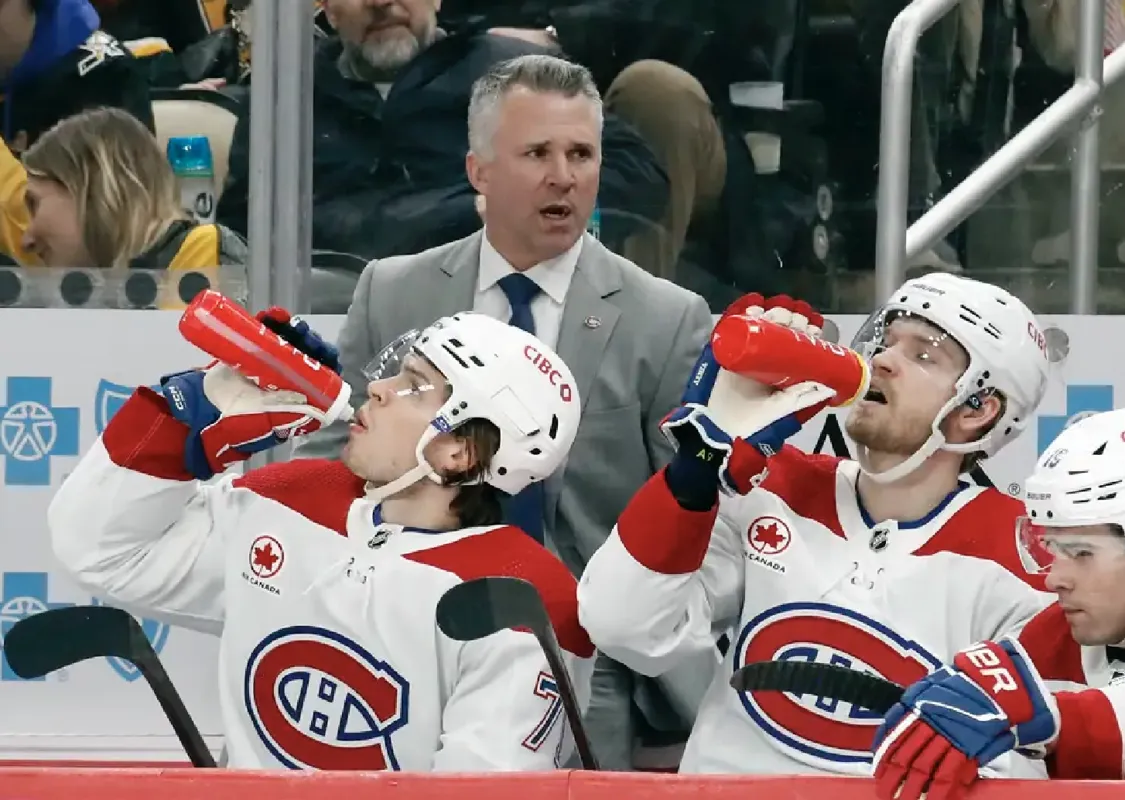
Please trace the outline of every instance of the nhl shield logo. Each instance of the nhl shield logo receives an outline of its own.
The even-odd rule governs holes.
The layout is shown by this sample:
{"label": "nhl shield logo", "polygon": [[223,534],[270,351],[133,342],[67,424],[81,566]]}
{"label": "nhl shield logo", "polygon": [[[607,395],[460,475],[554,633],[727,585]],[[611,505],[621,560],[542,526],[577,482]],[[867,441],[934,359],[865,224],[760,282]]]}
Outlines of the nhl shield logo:
{"label": "nhl shield logo", "polygon": [[[166,643],[169,633],[169,626],[163,623],[154,620],[137,618],[146,637],[152,646],[154,651],[159,655]],[[107,657],[106,660],[118,675],[128,682],[132,682],[142,677],[140,671],[131,663],[123,659],[115,657]],[[93,605],[103,605],[96,597],[93,601]]]}

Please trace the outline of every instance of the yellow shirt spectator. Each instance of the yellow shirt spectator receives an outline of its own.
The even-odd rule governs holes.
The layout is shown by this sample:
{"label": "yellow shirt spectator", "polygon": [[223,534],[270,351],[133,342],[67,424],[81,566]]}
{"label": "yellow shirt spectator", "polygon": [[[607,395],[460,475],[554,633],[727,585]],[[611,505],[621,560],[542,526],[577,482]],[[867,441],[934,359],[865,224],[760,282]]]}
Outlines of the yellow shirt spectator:
{"label": "yellow shirt spectator", "polygon": [[[47,132],[24,154],[22,166],[7,148],[0,148],[0,248],[21,264],[118,270],[139,269],[203,272],[217,286],[217,268],[246,264],[246,246],[237,235],[221,226],[191,222],[181,207],[175,177],[154,136],[129,114],[115,109],[96,109],[68,118]],[[184,284],[169,275],[162,285],[157,302],[161,308],[179,308],[186,303]]]}

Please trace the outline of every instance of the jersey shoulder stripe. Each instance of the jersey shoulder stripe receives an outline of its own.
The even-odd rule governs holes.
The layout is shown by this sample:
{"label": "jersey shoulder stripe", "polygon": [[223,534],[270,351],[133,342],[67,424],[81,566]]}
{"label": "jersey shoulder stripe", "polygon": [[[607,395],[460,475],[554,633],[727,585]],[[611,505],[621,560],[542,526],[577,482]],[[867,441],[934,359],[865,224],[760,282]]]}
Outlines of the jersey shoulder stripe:
{"label": "jersey shoulder stripe", "polygon": [[590,658],[594,652],[594,647],[578,620],[577,581],[560,560],[518,528],[511,526],[501,526],[478,535],[464,537],[452,542],[405,555],[406,559],[454,574],[463,581],[486,577],[512,577],[525,580],[534,585],[542,598],[562,648],[581,658]]}

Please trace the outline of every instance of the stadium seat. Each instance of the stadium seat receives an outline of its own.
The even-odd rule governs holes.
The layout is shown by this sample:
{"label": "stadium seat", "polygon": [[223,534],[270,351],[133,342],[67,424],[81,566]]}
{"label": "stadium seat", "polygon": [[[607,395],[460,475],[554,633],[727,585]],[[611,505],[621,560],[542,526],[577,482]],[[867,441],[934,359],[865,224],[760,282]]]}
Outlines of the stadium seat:
{"label": "stadium seat", "polygon": [[221,92],[195,88],[189,89],[152,89],[156,134],[162,148],[166,148],[169,139],[178,136],[204,135],[209,139],[214,163],[216,200],[221,196],[228,170],[230,148],[234,132],[239,116],[239,102]]}

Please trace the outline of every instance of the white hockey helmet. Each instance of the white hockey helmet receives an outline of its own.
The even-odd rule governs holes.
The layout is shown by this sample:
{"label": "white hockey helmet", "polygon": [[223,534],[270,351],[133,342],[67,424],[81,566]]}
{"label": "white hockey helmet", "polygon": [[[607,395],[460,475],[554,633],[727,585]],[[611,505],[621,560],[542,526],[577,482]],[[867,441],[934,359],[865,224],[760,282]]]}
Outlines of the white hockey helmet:
{"label": "white hockey helmet", "polygon": [[1017,536],[1024,565],[1030,571],[1041,571],[1049,565],[1051,558],[1042,548],[1040,538],[1043,533],[1055,529],[1106,524],[1125,529],[1125,408],[1085,417],[1065,428],[1040,457],[1031,476],[1026,480],[1024,496],[1025,515],[1017,523]]}
{"label": "white hockey helmet", "polygon": [[395,375],[408,352],[424,357],[444,376],[449,394],[416,446],[417,466],[393,482],[368,494],[378,502],[427,477],[439,483],[441,478],[424,458],[423,451],[438,434],[449,432],[473,418],[488,420],[500,430],[500,441],[489,471],[479,480],[513,496],[532,482],[545,479],[564,462],[575,437],[581,416],[581,403],[574,376],[561,358],[532,334],[483,314],[466,312],[442,318],[423,330],[408,332],[387,346],[363,372],[370,381]]}
{"label": "white hockey helmet", "polygon": [[[901,464],[876,474],[863,467],[865,459],[860,457],[861,468],[877,482],[890,482],[907,476],[939,449],[965,454],[979,452],[991,457],[1022,432],[1045,394],[1050,364],[1047,340],[1033,314],[1022,301],[1000,287],[948,273],[935,273],[907,281],[888,301],[869,318],[854,340],[853,349],[870,359],[882,345],[887,326],[902,314],[922,319],[940,328],[968,353],[969,365],[956,383],[954,396],[941,408],[933,420],[930,437],[921,448]],[[951,412],[981,392],[997,391],[1005,399],[1001,416],[980,440],[962,444],[947,443],[939,427]]]}

